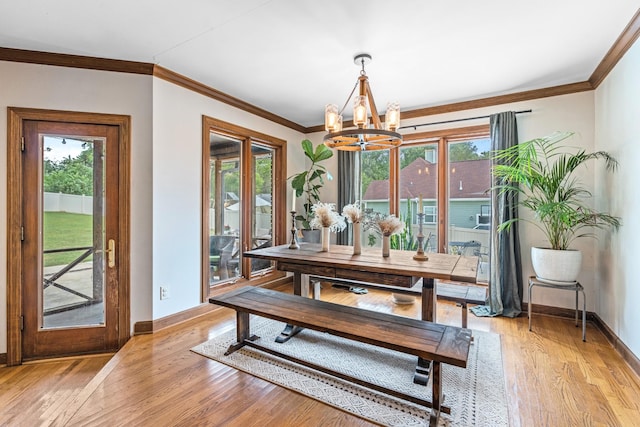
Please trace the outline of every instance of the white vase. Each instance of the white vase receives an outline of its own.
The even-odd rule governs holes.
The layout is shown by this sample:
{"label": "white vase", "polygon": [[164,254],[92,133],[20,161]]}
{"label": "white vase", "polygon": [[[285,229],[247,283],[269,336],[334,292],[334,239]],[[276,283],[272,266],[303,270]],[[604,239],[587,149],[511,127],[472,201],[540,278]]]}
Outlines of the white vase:
{"label": "white vase", "polygon": [[382,238],[382,256],[385,257],[389,257],[390,253],[390,236],[388,235],[383,235]]}
{"label": "white vase", "polygon": [[545,248],[531,247],[531,253],[532,265],[537,278],[541,281],[557,284],[570,283],[576,282],[581,269],[582,255],[579,250],[556,250]]}
{"label": "white vase", "polygon": [[360,222],[356,222],[354,223],[353,224],[353,255],[357,255],[361,254],[361,224]]}
{"label": "white vase", "polygon": [[321,251],[325,252],[329,252],[330,240],[330,228],[328,227],[322,227],[321,234],[321,244],[322,248]]}

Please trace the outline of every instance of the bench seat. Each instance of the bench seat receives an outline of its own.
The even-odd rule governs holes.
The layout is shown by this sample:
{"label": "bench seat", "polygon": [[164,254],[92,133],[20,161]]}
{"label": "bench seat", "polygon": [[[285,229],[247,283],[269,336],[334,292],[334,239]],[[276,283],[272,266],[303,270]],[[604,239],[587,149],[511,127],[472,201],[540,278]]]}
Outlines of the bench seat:
{"label": "bench seat", "polygon": [[237,313],[237,342],[228,349],[230,353],[246,345],[264,349],[253,342],[256,337],[250,335],[249,320],[249,313],[295,325],[299,328],[307,328],[417,356],[418,360],[418,372],[431,362],[430,374],[432,378],[432,401],[428,402],[397,393],[389,393],[414,402],[418,402],[432,407],[430,425],[436,425],[441,411],[449,413],[450,409],[442,404],[441,363],[462,367],[466,367],[472,333],[467,329],[433,323],[415,319],[351,307],[265,289],[248,286],[210,299],[210,303],[234,309]]}

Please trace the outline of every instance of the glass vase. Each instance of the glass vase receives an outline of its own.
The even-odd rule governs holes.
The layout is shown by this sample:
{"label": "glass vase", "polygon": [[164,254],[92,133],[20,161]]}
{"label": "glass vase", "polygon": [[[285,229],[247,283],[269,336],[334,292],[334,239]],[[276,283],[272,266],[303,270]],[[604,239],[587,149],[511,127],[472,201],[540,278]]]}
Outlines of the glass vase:
{"label": "glass vase", "polygon": [[322,227],[321,234],[321,245],[322,249],[320,250],[323,252],[327,252],[329,251],[330,243],[330,228],[328,227]]}
{"label": "glass vase", "polygon": [[385,257],[389,257],[390,253],[390,235],[383,235],[382,238],[382,256]]}
{"label": "glass vase", "polygon": [[353,255],[360,255],[361,253],[361,224],[360,222],[356,222],[354,223],[353,224]]}

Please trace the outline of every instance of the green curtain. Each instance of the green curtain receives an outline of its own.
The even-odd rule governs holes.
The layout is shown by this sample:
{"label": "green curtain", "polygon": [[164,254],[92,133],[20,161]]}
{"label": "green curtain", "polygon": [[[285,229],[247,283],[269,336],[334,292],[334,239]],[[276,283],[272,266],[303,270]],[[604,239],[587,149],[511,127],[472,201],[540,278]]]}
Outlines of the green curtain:
{"label": "green curtain", "polygon": [[[492,201],[491,224],[489,288],[487,305],[473,307],[472,311],[479,316],[496,316],[517,317],[522,311],[523,284],[518,222],[511,227],[509,231],[498,233],[494,230],[497,225],[507,220],[518,216],[518,199],[517,194],[501,194],[496,190],[491,190]],[[490,124],[491,146],[492,150],[504,149],[518,144],[516,113],[511,111],[490,115]],[[493,185],[497,184],[494,180]]]}

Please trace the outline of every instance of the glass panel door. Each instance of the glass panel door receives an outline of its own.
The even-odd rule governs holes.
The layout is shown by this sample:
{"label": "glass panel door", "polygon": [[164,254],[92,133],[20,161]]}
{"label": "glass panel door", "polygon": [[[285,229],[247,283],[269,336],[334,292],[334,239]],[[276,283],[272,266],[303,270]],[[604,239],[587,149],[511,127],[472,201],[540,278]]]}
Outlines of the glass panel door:
{"label": "glass panel door", "polygon": [[[405,231],[395,240],[390,243],[398,249],[409,250],[413,251],[417,250],[417,236],[420,230],[420,220],[422,221],[423,247],[426,252],[437,252],[437,216],[438,208],[437,204],[438,196],[438,143],[426,143],[407,146],[400,149],[400,170],[399,179],[400,217],[405,223]],[[419,213],[423,214],[421,219]]]}
{"label": "glass panel door", "polygon": [[43,245],[42,258],[41,318],[42,328],[68,327],[94,325],[103,325],[105,321],[104,305],[106,248],[104,219],[105,195],[104,167],[105,155],[103,139],[83,139],[50,135],[43,135],[42,187],[43,191],[42,238]]}
{"label": "glass panel door", "polygon": [[209,283],[213,284],[242,276],[242,267],[239,261],[243,208],[241,201],[241,176],[240,172],[241,158],[241,141],[218,134],[211,133],[211,142],[209,168],[210,174],[209,217]]}
{"label": "glass panel door", "polygon": [[[274,223],[273,216],[274,168],[274,156],[275,150],[269,147],[264,146],[258,143],[252,142],[251,148],[252,156],[252,192],[251,217],[252,230],[251,243],[251,248],[261,248],[268,247],[273,245],[273,228]],[[268,261],[256,259],[251,259],[251,270],[252,274],[272,267],[272,263]]]}
{"label": "glass panel door", "polygon": [[[389,184],[390,170],[390,161],[389,150],[374,150],[372,151],[363,151],[360,156],[361,166],[361,188],[362,194],[360,199],[366,216],[370,217],[381,214],[389,214],[390,210],[390,202],[389,198],[390,192]],[[382,238],[375,228],[365,223],[361,233],[362,239],[362,247],[382,247]]]}
{"label": "glass panel door", "polygon": [[448,252],[470,256],[479,256],[481,262],[478,273],[478,281],[484,281],[488,280],[488,264],[490,232],[490,210],[491,200],[489,191],[491,184],[490,138],[484,138],[450,142],[449,147],[449,160],[448,175],[449,183]]}

